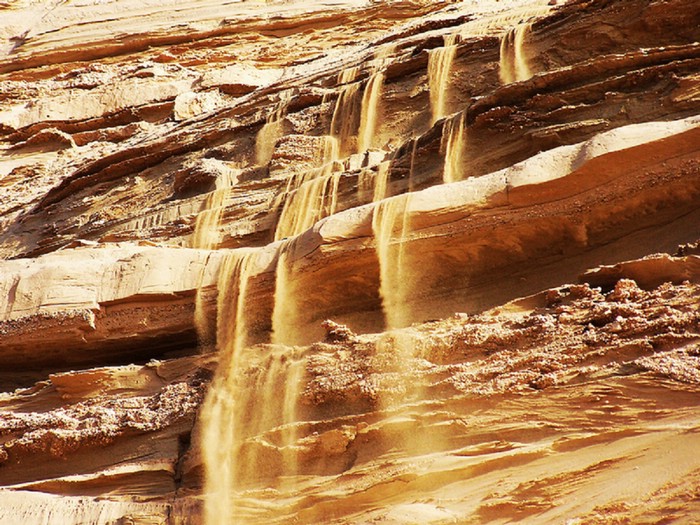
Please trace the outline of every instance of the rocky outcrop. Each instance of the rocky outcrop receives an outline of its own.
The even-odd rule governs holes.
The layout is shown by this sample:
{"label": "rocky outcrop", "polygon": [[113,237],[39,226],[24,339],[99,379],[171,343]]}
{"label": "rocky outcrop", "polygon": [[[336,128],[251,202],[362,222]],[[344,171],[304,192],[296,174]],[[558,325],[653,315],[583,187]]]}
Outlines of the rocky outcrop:
{"label": "rocky outcrop", "polygon": [[165,523],[180,482],[182,455],[190,445],[190,436],[196,413],[211,373],[205,362],[197,358],[182,358],[165,362],[152,362],[146,365],[119,366],[53,374],[29,388],[15,390],[14,394],[4,394],[0,402],[3,414],[0,430],[2,445],[0,473],[3,488],[0,492],[0,520],[4,523],[98,522],[117,523],[131,520],[142,523]]}
{"label": "rocky outcrop", "polygon": [[[161,357],[163,353],[190,350],[197,345],[195,318],[196,290],[215,281],[215,257],[202,251],[184,249],[180,250],[132,245],[114,245],[65,250],[31,260],[20,259],[3,263],[3,293],[8,298],[2,324],[3,346],[2,362],[5,369],[30,370],[39,367],[69,367]],[[37,355],[36,348],[41,346],[42,352]]]}
{"label": "rocky outcrop", "polygon": [[693,519],[700,470],[695,451],[698,322],[700,171],[700,4],[687,0],[431,2],[424,1],[232,2],[0,2],[0,387],[0,523],[501,523],[606,523]]}

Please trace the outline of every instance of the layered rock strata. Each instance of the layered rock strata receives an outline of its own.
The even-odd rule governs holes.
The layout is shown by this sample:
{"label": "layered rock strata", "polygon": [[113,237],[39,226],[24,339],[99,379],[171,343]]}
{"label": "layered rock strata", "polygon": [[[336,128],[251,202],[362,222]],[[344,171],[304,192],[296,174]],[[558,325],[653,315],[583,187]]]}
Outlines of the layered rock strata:
{"label": "layered rock strata", "polygon": [[339,0],[335,2],[119,2],[0,3],[0,362],[0,523],[504,523],[688,522],[695,515],[700,467],[697,460],[698,317],[700,186],[700,6],[688,0],[453,2]]}

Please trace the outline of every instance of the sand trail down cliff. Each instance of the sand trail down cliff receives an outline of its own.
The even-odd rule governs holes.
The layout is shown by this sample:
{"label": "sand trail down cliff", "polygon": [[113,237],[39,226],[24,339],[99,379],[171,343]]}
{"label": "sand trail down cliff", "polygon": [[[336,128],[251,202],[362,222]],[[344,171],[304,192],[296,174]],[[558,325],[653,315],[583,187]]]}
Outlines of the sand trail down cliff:
{"label": "sand trail down cliff", "polygon": [[339,146],[339,153],[346,155],[353,152],[353,143],[355,151],[362,154],[375,145],[376,140],[378,120],[381,114],[381,97],[386,75],[382,69],[388,61],[388,57],[395,51],[394,46],[390,44],[379,49],[369,66],[370,76],[364,84],[364,89],[360,98],[361,82],[356,81],[361,69],[357,66],[349,67],[341,71],[338,76],[338,82],[342,87],[339,95],[336,101],[330,127],[330,134],[338,138]]}
{"label": "sand trail down cliff", "polygon": [[533,74],[528,58],[526,39],[532,28],[532,23],[524,23],[518,25],[511,29],[502,37],[500,49],[499,75],[502,83],[505,84],[522,81],[529,79]]}
{"label": "sand trail down cliff", "polygon": [[266,117],[265,123],[256,136],[256,160],[259,165],[265,165],[269,163],[273,154],[276,143],[282,135],[283,118],[287,110],[287,106],[291,97],[291,93],[285,91],[280,94],[280,99],[276,107],[272,113]]}
{"label": "sand trail down cliff", "polygon": [[463,179],[463,156],[465,148],[465,125],[466,113],[460,113],[450,119],[445,121],[442,134],[441,149],[444,155],[443,182],[448,183],[455,182]]}
{"label": "sand trail down cliff", "polygon": [[226,188],[216,190],[206,197],[204,208],[197,216],[192,243],[192,248],[209,249],[214,249],[220,242],[218,229],[224,208],[228,190]]}
{"label": "sand trail down cliff", "polygon": [[414,316],[410,313],[409,295],[414,288],[410,275],[411,268],[410,263],[406,258],[406,237],[410,231],[409,217],[406,211],[410,204],[411,194],[407,194],[381,201],[375,206],[372,218],[372,228],[380,272],[380,295],[382,299],[382,308],[387,328],[392,329],[406,326]]}
{"label": "sand trail down cliff", "polygon": [[[290,424],[296,420],[296,408],[302,363],[296,359],[290,349],[282,346],[263,356],[250,344],[252,327],[258,320],[250,318],[251,313],[248,307],[250,281],[260,269],[259,250],[236,250],[229,254],[221,267],[218,285],[219,295],[217,307],[217,341],[219,356],[219,366],[202,410],[206,501],[205,510],[207,523],[229,523],[233,520],[243,520],[242,510],[238,505],[236,495],[241,493],[263,473],[267,474],[271,471],[278,476],[295,474],[294,427]],[[275,445],[280,455],[272,455],[263,435],[280,426]]]}
{"label": "sand trail down cliff", "polygon": [[291,260],[300,239],[296,237],[289,239],[283,240],[278,249],[278,255],[275,273],[274,307],[272,314],[272,322],[271,341],[276,344],[285,345],[298,344],[306,339],[300,320],[303,314],[298,307],[301,296],[295,282],[292,278],[292,271]]}
{"label": "sand trail down cliff", "polygon": [[347,154],[351,148],[349,142],[354,132],[355,119],[360,101],[359,97],[360,83],[355,81],[360,70],[357,66],[343,69],[338,75],[338,82],[341,87],[335,103],[330,126],[330,134],[337,139],[340,153]]}
{"label": "sand trail down cliff", "polygon": [[389,172],[391,164],[390,161],[384,161],[378,166],[376,175],[374,179],[372,198],[372,202],[377,202],[387,197],[387,187]]}
{"label": "sand trail down cliff", "polygon": [[381,71],[372,75],[368,81],[363,95],[361,108],[360,125],[358,133],[358,152],[363,152],[368,150],[372,145],[373,139],[376,133],[377,119],[382,88],[384,81],[384,75]]}
{"label": "sand trail down cliff", "polygon": [[217,307],[216,340],[221,360],[202,410],[203,432],[202,436],[205,474],[205,492],[213,495],[205,500],[205,519],[207,523],[215,523],[217,519],[225,520],[231,513],[229,496],[235,489],[239,471],[244,470],[237,461],[244,429],[240,424],[243,420],[241,408],[242,399],[237,398],[238,394],[235,379],[241,368],[242,354],[248,343],[248,323],[245,306],[248,283],[258,255],[256,251],[234,251],[226,257],[221,267],[217,286],[218,292]]}
{"label": "sand trail down cliff", "polygon": [[[216,174],[214,183],[216,188],[213,192],[209,193],[203,203],[203,207],[197,215],[191,242],[192,248],[207,249],[215,249],[221,241],[220,228],[223,214],[226,208],[227,200],[230,194],[230,189],[237,184],[239,172],[222,163],[219,164],[211,160],[207,165],[213,165],[211,169]],[[139,221],[133,227],[139,229],[150,224],[151,227],[159,225],[164,222],[163,212]],[[204,168],[206,171],[207,163]]]}
{"label": "sand trail down cliff", "polygon": [[323,145],[322,166],[307,172],[292,175],[289,180],[283,196],[284,201],[275,230],[275,240],[279,240],[297,235],[307,230],[322,218],[334,214],[337,208],[338,200],[338,186],[341,172],[336,171],[340,148],[338,140],[332,136],[328,135],[323,137]]}
{"label": "sand trail down cliff", "polygon": [[338,199],[338,186],[341,173],[337,172],[325,173],[327,169],[320,169],[320,175],[313,176],[298,185],[293,194],[286,199],[276,230],[275,237],[279,240],[302,233],[310,228],[321,219],[335,213]]}
{"label": "sand trail down cliff", "polygon": [[455,33],[444,37],[444,46],[430,51],[428,61],[428,80],[430,92],[430,96],[432,119],[433,123],[445,116],[445,103],[447,92],[449,88],[449,82],[452,64],[456,51],[457,35],[459,34]]}

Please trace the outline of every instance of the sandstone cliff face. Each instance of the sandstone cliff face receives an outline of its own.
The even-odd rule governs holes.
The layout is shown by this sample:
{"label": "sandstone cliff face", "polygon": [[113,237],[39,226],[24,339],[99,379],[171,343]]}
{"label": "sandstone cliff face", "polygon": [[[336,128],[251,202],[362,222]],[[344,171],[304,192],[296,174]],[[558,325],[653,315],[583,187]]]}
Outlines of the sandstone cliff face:
{"label": "sandstone cliff face", "polygon": [[700,230],[700,5],[692,0],[332,1],[71,2],[0,1],[0,523],[691,523],[699,513],[700,469],[698,427]]}

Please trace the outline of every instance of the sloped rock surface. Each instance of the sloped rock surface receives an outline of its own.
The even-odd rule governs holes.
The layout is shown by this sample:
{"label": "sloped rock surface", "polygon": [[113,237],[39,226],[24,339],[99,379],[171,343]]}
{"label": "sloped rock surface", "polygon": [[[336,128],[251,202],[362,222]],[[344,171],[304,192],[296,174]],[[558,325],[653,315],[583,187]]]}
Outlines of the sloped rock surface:
{"label": "sloped rock surface", "polygon": [[[700,162],[700,4],[690,0],[513,0],[508,2],[399,0],[267,1],[40,2],[0,1],[0,388],[0,523],[445,523],[689,523],[698,512],[697,420]],[[234,331],[252,356],[236,378],[256,398],[261,370],[273,374],[268,357],[291,352],[282,362],[302,362],[294,420],[268,426],[242,444],[243,453],[264,458],[247,487],[235,496],[236,515],[212,518],[206,404],[233,358],[222,349],[222,335]],[[260,392],[255,414],[287,387],[280,379],[273,392]]]}

